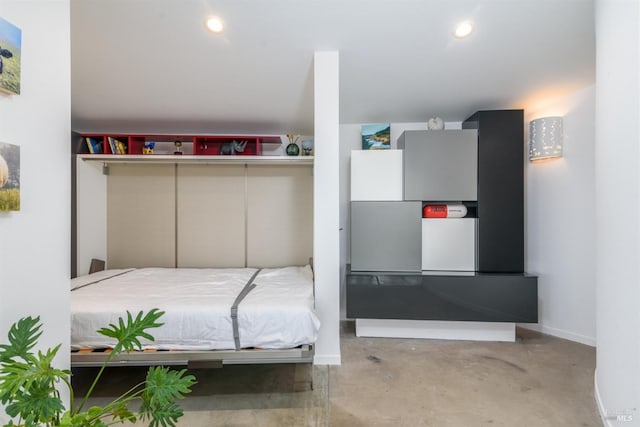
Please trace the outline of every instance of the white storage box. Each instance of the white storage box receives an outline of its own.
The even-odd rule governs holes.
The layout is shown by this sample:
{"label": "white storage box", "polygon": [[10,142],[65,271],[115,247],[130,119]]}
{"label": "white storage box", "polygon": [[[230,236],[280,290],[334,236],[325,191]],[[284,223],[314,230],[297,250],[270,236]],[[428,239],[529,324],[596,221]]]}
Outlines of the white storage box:
{"label": "white storage box", "polygon": [[475,248],[476,218],[422,218],[422,270],[453,271],[474,271],[476,263]]}
{"label": "white storage box", "polygon": [[351,201],[403,201],[403,150],[352,150],[351,155]]}

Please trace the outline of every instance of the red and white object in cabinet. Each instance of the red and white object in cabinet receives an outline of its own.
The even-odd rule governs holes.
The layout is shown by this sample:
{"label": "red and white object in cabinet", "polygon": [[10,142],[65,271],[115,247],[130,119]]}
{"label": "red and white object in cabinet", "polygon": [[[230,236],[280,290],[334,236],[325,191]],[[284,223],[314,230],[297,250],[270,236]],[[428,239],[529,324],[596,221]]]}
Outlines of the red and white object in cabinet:
{"label": "red and white object in cabinet", "polygon": [[428,204],[423,207],[423,218],[462,218],[466,216],[467,212],[467,208],[462,204]]}

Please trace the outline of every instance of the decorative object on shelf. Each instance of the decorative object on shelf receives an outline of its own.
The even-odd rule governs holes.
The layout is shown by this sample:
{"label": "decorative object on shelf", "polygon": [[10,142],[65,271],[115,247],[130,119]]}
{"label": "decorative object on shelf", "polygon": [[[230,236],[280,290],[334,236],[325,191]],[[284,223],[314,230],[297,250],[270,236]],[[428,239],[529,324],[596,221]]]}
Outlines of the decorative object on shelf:
{"label": "decorative object on shelf", "polygon": [[113,154],[127,154],[127,148],[125,144],[121,141],[110,136],[107,137],[107,138],[112,155]]}
{"label": "decorative object on shelf", "polygon": [[180,140],[176,140],[175,142],[174,140],[174,144],[176,148],[176,150],[174,151],[174,155],[182,155],[182,143]]}
{"label": "decorative object on shelf", "polygon": [[102,143],[98,140],[94,138],[90,137],[86,137],[85,140],[87,147],[88,152],[91,154],[102,154],[103,150]]}
{"label": "decorative object on shelf", "polygon": [[553,117],[546,117],[533,120],[529,123],[529,160],[531,161],[561,157],[563,156],[563,122],[562,117],[555,116]]}
{"label": "decorative object on shelf", "polygon": [[[276,158],[285,156],[287,143],[284,134],[276,135],[249,135],[235,134],[211,135],[155,134],[128,134],[120,132],[103,134],[93,133],[73,133],[74,152],[83,160],[113,163],[128,162],[137,162],[188,163],[192,162],[213,163],[273,163],[278,162],[284,164],[312,164],[314,160],[312,156],[301,156],[300,136],[292,136],[296,151],[288,159]],[[146,142],[155,142],[153,149],[154,156],[143,155]],[[87,140],[94,141],[91,145],[93,152],[100,155],[91,154]],[[158,155],[172,155],[170,159]]]}
{"label": "decorative object on shelf", "polygon": [[20,147],[16,145],[4,143],[0,143],[0,211],[20,211]]}
{"label": "decorative object on shelf", "polygon": [[311,155],[311,152],[313,148],[313,140],[304,140],[301,142],[302,150],[303,148],[303,153],[306,157],[307,156]]}
{"label": "decorative object on shelf", "polygon": [[153,154],[154,154],[155,142],[145,142],[145,143],[142,149],[142,154],[148,155]]}
{"label": "decorative object on shelf", "polygon": [[300,149],[298,145],[297,146],[297,142],[300,137],[300,135],[286,134],[286,135],[289,141],[289,143],[286,148],[286,154],[289,156],[298,156],[300,153]]}
{"label": "decorative object on shelf", "polygon": [[438,117],[433,117],[427,120],[427,128],[430,130],[443,130],[444,128],[444,122],[442,118]]}
{"label": "decorative object on shelf", "polygon": [[423,218],[461,218],[465,217],[467,213],[467,209],[465,205],[461,204],[439,204],[435,205],[425,205],[423,208]]}
{"label": "decorative object on shelf", "polygon": [[10,94],[20,94],[21,64],[21,30],[17,27],[0,17],[0,91]]}
{"label": "decorative object on shelf", "polygon": [[237,153],[243,153],[247,145],[248,140],[240,141],[234,140],[230,142],[226,142],[221,145],[220,151],[220,155],[234,155]]}
{"label": "decorative object on shelf", "polygon": [[383,124],[372,124],[362,125],[362,149],[365,150],[372,149],[370,150],[383,149],[390,149],[390,125],[388,122]]}

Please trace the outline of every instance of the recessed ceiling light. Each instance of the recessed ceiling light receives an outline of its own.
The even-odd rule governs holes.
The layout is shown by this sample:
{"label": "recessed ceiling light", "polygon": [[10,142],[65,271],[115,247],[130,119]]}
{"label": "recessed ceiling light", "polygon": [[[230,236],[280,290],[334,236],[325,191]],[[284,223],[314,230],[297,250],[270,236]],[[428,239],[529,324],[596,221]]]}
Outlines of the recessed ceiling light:
{"label": "recessed ceiling light", "polygon": [[206,22],[206,26],[208,30],[214,33],[220,33],[223,31],[224,27],[222,20],[219,17],[215,16],[211,16],[207,18]]}
{"label": "recessed ceiling light", "polygon": [[473,24],[469,21],[463,21],[457,25],[454,32],[454,36],[457,38],[464,38],[468,36],[472,33],[473,29]]}

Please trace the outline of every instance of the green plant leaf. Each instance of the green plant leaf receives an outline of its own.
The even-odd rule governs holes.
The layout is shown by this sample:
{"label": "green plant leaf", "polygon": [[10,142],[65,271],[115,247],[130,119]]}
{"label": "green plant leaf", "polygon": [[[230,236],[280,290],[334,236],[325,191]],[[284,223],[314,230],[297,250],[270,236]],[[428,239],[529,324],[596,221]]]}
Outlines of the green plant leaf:
{"label": "green plant leaf", "polygon": [[164,324],[155,322],[165,313],[154,308],[145,315],[141,310],[134,319],[128,310],[126,324],[121,316],[118,326],[111,324],[107,327],[99,329],[97,332],[105,336],[116,339],[118,342],[114,348],[114,352],[118,352],[122,350],[129,351],[134,350],[134,346],[141,350],[142,345],[138,339],[143,338],[153,341],[154,337],[144,331],[147,329],[160,327]]}
{"label": "green plant leaf", "polygon": [[114,420],[118,420],[124,423],[125,421],[134,422],[137,420],[135,415],[127,406],[126,402],[119,402],[115,407],[111,409],[110,414],[113,416]]}
{"label": "green plant leaf", "polygon": [[150,426],[161,426],[165,427],[169,426],[173,427],[178,418],[182,416],[183,412],[175,402],[176,399],[182,399],[184,394],[192,392],[190,388],[196,383],[194,375],[185,375],[186,369],[179,371],[171,370],[165,367],[151,367],[148,372],[144,390],[142,394],[142,404],[140,410],[141,419],[151,419]]}
{"label": "green plant leaf", "polygon": [[60,420],[59,427],[70,427],[73,425],[72,422],[72,415],[70,411],[65,411]]}
{"label": "green plant leaf", "polygon": [[29,316],[21,319],[12,325],[8,334],[9,345],[4,344],[0,345],[0,363],[4,363],[9,360],[18,357],[25,358],[37,343],[38,338],[42,335],[40,317],[33,318]]}
{"label": "green plant leaf", "polygon": [[177,399],[183,399],[183,395],[191,392],[190,387],[196,383],[194,375],[184,376],[186,369],[178,371],[163,367],[150,367],[147,374],[145,388],[142,397],[143,401],[148,402],[148,406],[154,407],[167,405],[172,403]]}
{"label": "green plant leaf", "polygon": [[32,383],[28,391],[15,393],[11,403],[6,406],[6,413],[13,418],[19,416],[25,420],[26,425],[28,421],[36,424],[41,423],[47,423],[57,418],[64,409],[63,403],[50,383],[46,379]]}
{"label": "green plant leaf", "polygon": [[[127,406],[131,400],[142,398],[141,414],[142,419],[149,419],[152,427],[175,427],[177,419],[184,414],[175,401],[191,391],[190,387],[196,383],[194,375],[185,375],[186,370],[175,371],[162,367],[149,368],[146,381],[104,407],[94,406],[84,412],[80,412],[110,359],[104,363],[79,408],[66,411],[56,388],[57,383],[63,382],[69,387],[73,401],[73,389],[70,383],[70,371],[53,368],[52,363],[61,345],[45,351],[31,352],[42,332],[39,318],[26,317],[11,326],[9,334],[9,344],[0,345],[0,402],[5,405],[5,412],[12,417],[19,419],[20,427],[58,426],[63,427],[104,427],[115,423],[136,422],[138,418]],[[99,333],[118,340],[111,355],[124,350],[131,351],[135,347],[142,348],[140,338],[155,339],[145,330],[162,326],[157,320],[165,313],[157,309],[153,309],[145,315],[141,310],[134,319],[128,310],[126,321],[120,317],[118,324],[100,329]],[[14,422],[10,421],[5,427],[14,427]],[[105,423],[104,418],[111,416],[110,422]],[[137,388],[144,385],[142,391]]]}
{"label": "green plant leaf", "polygon": [[149,427],[175,427],[178,419],[184,414],[181,408],[177,404],[173,403],[172,404],[159,407],[151,407],[146,415],[150,420]]}
{"label": "green plant leaf", "polygon": [[87,416],[90,418],[96,418],[100,416],[104,413],[104,409],[101,407],[95,406],[91,406],[87,411]]}
{"label": "green plant leaf", "polygon": [[41,390],[46,384],[52,392],[55,390],[55,384],[69,377],[69,371],[52,368],[51,364],[61,346],[59,345],[52,349],[48,349],[44,354],[40,350],[36,356],[32,355],[26,355],[26,363],[13,360],[0,364],[0,400],[3,404],[12,399],[15,394],[21,391],[30,392],[32,387]]}

